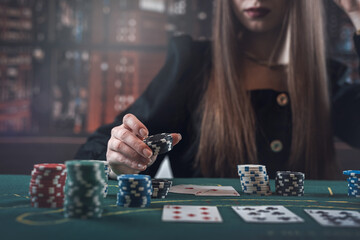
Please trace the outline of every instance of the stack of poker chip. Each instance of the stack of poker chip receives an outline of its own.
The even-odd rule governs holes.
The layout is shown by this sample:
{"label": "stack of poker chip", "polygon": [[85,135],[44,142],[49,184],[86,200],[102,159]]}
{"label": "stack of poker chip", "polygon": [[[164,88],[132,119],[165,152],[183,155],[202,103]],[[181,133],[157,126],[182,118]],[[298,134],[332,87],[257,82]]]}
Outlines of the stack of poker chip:
{"label": "stack of poker chip", "polygon": [[305,174],[300,172],[282,171],[277,171],[276,173],[275,182],[276,192],[278,195],[287,196],[303,196],[304,194],[304,186]]}
{"label": "stack of poker chip", "polygon": [[264,196],[271,195],[270,185],[269,182],[269,178],[267,174],[266,167],[263,165],[246,164],[248,165],[238,165],[238,174],[240,178],[240,182],[243,192],[247,194],[254,194]]}
{"label": "stack of poker chip", "polygon": [[106,183],[104,161],[98,161],[74,160],[74,161],[66,161],[67,178],[65,188],[64,216],[70,218],[80,218],[84,219],[91,218],[101,218],[103,210],[104,192],[105,185]]}
{"label": "stack of poker chip", "polygon": [[166,198],[167,195],[171,186],[172,186],[172,181],[165,179],[152,179],[152,188],[153,186],[152,198]]}
{"label": "stack of poker chip", "polygon": [[153,151],[153,155],[157,155],[165,153],[172,150],[172,144],[173,140],[171,135],[167,133],[163,133],[151,136],[143,140],[145,144],[147,144],[152,151]]}
{"label": "stack of poker chip", "polygon": [[360,170],[345,170],[347,171],[343,171],[343,174],[348,176],[347,183],[348,181],[348,196],[351,197],[360,197]]}
{"label": "stack of poker chip", "polygon": [[117,205],[125,207],[147,207],[151,204],[152,186],[151,177],[147,175],[129,174],[124,174],[117,177],[118,181],[119,191],[117,195]]}
{"label": "stack of poker chip", "polygon": [[64,187],[66,178],[65,165],[63,164],[46,163],[42,164],[38,164],[34,165],[34,168],[31,173],[31,177],[29,189],[29,194],[31,202],[32,207],[43,208],[58,208],[63,207],[64,199]]}

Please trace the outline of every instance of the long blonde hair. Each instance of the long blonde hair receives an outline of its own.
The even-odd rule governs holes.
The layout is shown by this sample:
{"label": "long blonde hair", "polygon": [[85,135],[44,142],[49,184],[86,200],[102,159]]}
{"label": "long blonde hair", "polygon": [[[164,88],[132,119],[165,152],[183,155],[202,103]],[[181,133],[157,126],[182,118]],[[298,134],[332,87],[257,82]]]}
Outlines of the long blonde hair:
{"label": "long blonde hair", "polygon": [[[238,35],[242,27],[233,9],[232,0],[218,0],[216,4],[215,21],[213,27],[212,62],[212,68],[209,81],[200,106],[202,116],[200,140],[196,163],[200,166],[203,175],[207,177],[236,177],[236,164],[251,163],[258,163],[257,155],[255,118],[249,94],[241,80],[241,71],[237,70],[242,58],[239,44]],[[309,178],[330,178],[335,166],[334,155],[334,149],[330,119],[330,109],[329,90],[327,81],[326,60],[324,41],[323,7],[321,0],[293,0],[288,3],[288,11],[285,21],[290,27],[290,59],[288,67],[287,80],[288,91],[291,99],[292,119],[292,140],[290,157],[287,168],[291,170],[304,171]]]}

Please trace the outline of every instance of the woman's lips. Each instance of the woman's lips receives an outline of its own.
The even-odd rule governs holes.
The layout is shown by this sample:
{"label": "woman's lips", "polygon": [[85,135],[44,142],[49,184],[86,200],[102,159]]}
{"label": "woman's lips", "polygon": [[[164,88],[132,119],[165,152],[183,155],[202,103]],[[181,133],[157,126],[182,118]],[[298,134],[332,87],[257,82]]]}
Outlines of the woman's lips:
{"label": "woman's lips", "polygon": [[244,10],[247,15],[251,18],[262,18],[266,16],[266,15],[270,13],[270,9],[262,7],[257,7],[259,8],[249,8]]}

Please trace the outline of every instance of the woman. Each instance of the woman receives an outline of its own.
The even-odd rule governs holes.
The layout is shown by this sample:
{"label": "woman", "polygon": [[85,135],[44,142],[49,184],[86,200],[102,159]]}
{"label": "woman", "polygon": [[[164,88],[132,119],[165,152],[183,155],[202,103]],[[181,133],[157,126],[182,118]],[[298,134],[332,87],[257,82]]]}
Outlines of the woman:
{"label": "woman", "polygon": [[[344,66],[334,61],[326,61],[324,41],[324,29],[322,19],[322,0],[231,0],[217,2],[212,43],[192,41],[190,37],[184,35],[171,40],[166,64],[141,97],[128,109],[117,117],[113,124],[99,128],[77,154],[78,159],[107,159],[114,173],[137,173],[142,172],[154,175],[159,166],[163,156],[152,156],[152,152],[142,141],[149,133],[173,132],[173,145],[179,144],[169,154],[174,177],[236,177],[236,164],[257,163],[266,165],[269,174],[272,178],[277,170],[292,170],[305,172],[308,178],[318,179],[333,178],[338,171],[334,156],[333,133],[353,146],[360,147],[360,101],[359,96],[360,88],[356,86],[346,89],[337,87],[337,83],[344,71]],[[360,0],[336,1],[345,11],[354,23],[356,29],[360,29]],[[360,36],[354,36],[356,46],[360,48]]]}

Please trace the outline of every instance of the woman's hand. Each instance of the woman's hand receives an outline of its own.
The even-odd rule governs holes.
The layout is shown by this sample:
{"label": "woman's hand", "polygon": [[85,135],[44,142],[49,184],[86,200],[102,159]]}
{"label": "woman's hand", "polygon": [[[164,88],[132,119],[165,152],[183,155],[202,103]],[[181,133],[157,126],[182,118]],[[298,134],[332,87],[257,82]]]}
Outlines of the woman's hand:
{"label": "woman's hand", "polygon": [[356,29],[356,30],[360,30],[360,0],[334,0],[334,1],[338,6],[344,10],[344,11],[349,17],[354,25]]}
{"label": "woman's hand", "polygon": [[[149,133],[145,125],[141,122],[132,114],[128,114],[124,116],[122,125],[113,128],[111,132],[111,137],[108,143],[106,157],[113,172],[118,175],[121,174],[134,174],[144,170],[153,164],[157,157],[157,156],[153,154],[151,150],[142,140],[147,137]],[[173,145],[176,145],[181,139],[181,134],[171,134],[173,138]]]}

